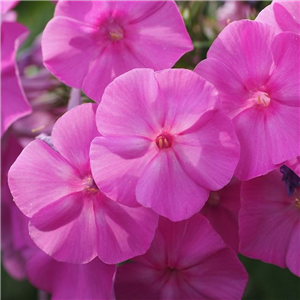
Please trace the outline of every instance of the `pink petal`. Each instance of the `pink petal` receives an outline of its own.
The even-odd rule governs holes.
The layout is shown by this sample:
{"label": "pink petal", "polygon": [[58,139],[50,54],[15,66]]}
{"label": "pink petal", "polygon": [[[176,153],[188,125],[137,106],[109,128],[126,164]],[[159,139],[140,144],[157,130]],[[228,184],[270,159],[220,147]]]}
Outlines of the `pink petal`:
{"label": "pink petal", "polygon": [[27,36],[28,32],[27,28],[22,25],[15,22],[2,22],[1,25],[1,137],[11,124],[20,118],[29,114],[32,110],[27,100],[21,84],[15,59],[17,49]]}
{"label": "pink petal", "polygon": [[[233,179],[230,183],[221,190],[216,192],[211,192],[210,197],[201,211],[201,212],[209,221],[212,226],[221,236],[225,243],[231,247],[237,254],[239,250],[238,220],[238,216],[241,204],[240,203],[240,188],[241,182],[235,179]],[[218,203],[214,202],[218,200]]]}
{"label": "pink petal", "polygon": [[99,258],[104,262],[110,264],[115,264],[129,259],[138,255],[144,254],[149,248],[153,239],[158,223],[158,216],[149,209],[142,207],[131,208],[120,204],[103,196],[95,202],[95,211],[98,236],[98,241],[97,250]]}
{"label": "pink petal", "polygon": [[1,1],[1,14],[5,14],[6,13],[10,10],[14,8],[19,2],[20,1]]}
{"label": "pink petal", "polygon": [[299,22],[299,11],[300,7],[299,2],[295,1],[290,1],[291,3],[286,4],[283,2],[279,4],[280,3],[274,3],[273,6],[274,13],[276,21],[280,28],[284,31],[291,31],[297,34],[299,34],[300,29]]}
{"label": "pink petal", "polygon": [[137,184],[136,191],[137,201],[145,207],[151,207],[155,212],[172,220],[173,221],[178,221],[189,218],[201,209],[208,197],[208,190],[197,185],[184,171],[179,163],[173,150],[171,148],[164,151],[160,151],[145,168],[142,175]]}
{"label": "pink petal", "polygon": [[52,131],[52,137],[53,143],[58,152],[83,174],[85,175],[90,172],[90,161],[89,156],[90,144],[95,137],[99,135],[96,127],[95,116],[97,105],[89,103],[78,106],[64,114],[55,124]]}
{"label": "pink petal", "polygon": [[46,206],[33,215],[31,219],[31,224],[38,229],[42,231],[52,231],[57,229],[71,222],[77,218],[80,214],[83,206],[83,193],[79,192],[74,194],[68,195]]}
{"label": "pink petal", "polygon": [[141,158],[135,159],[125,159],[118,155],[111,152],[107,148],[103,146],[100,138],[95,138],[91,146],[90,159],[91,157],[91,167],[94,180],[102,192],[110,198],[129,206],[138,206],[140,205],[136,202],[135,189],[136,184],[146,165],[155,155],[158,150],[154,149],[158,147],[154,144],[149,152]]}
{"label": "pink petal", "polygon": [[143,62],[145,66],[149,67],[156,70],[171,68],[182,55],[187,52],[193,50],[193,46],[190,38],[187,32],[182,18],[181,18],[179,10],[175,2],[171,1],[161,1],[157,2],[152,2],[135,3],[134,6],[137,11],[143,12],[140,18],[128,24],[128,36],[126,40],[129,49],[138,60]]}
{"label": "pink petal", "polygon": [[239,144],[232,122],[224,115],[218,111],[210,111],[203,115],[193,127],[179,135],[175,136],[173,146],[177,158],[184,171],[199,185],[207,189],[217,190],[223,187],[230,181],[232,177],[239,159]]}
{"label": "pink petal", "polygon": [[[89,71],[83,82],[82,88],[85,93],[91,98],[97,102],[101,102],[101,99],[104,91],[108,84],[113,81],[116,77],[133,69],[146,67],[146,65],[142,63],[135,57],[123,40],[117,43],[119,44],[112,43],[108,44],[99,54],[97,59],[92,63]],[[95,76],[95,74],[101,74],[101,77]]]}
{"label": "pink petal", "polygon": [[237,136],[240,142],[241,151],[240,160],[237,166],[235,174],[236,177],[241,180],[248,180],[254,177],[263,175],[276,168],[276,167],[271,160],[271,156],[267,142],[266,121],[266,117],[267,113],[262,109],[254,107],[246,110],[236,116],[233,120],[235,127]]}
{"label": "pink petal", "polygon": [[[295,107],[299,107],[300,103],[300,99],[299,78],[299,59],[300,55],[299,50],[300,44],[299,35],[292,33],[281,33],[275,37],[274,41],[272,45],[272,50],[274,57],[274,62],[276,67],[273,72],[269,81],[266,85],[266,89],[271,92],[269,92],[270,97],[274,99],[282,104],[291,106]],[[285,45],[289,45],[288,47]]]}
{"label": "pink petal", "polygon": [[200,294],[202,299],[234,299],[238,300],[242,298],[247,282],[248,277],[246,272],[239,260],[232,250],[228,248],[224,248],[213,254],[205,260],[197,265],[190,268],[185,271],[184,274],[185,281],[189,282],[189,286]]}
{"label": "pink petal", "polygon": [[[96,121],[99,132],[103,135],[133,135],[142,136],[154,139],[156,138],[156,133],[161,127],[162,118],[161,113],[161,103],[157,103],[158,91],[158,84],[153,70],[137,69],[129,72],[119,77],[107,87],[103,96],[102,101],[98,108],[96,116]],[[152,110],[157,113],[151,115]]]}
{"label": "pink petal", "polygon": [[48,232],[41,231],[34,227],[32,223],[29,224],[29,234],[38,247],[46,253],[58,261],[79,264],[87,263],[97,256],[97,235],[94,212],[93,203],[92,199],[88,198],[81,199],[84,203],[80,214],[76,219],[65,225],[52,231],[46,231]]}
{"label": "pink petal", "polygon": [[115,266],[109,266],[104,264],[97,258],[86,264],[73,264],[63,263],[56,261],[41,251],[36,250],[33,256],[28,261],[26,267],[29,279],[32,284],[38,288],[46,291],[52,294],[52,300],[65,299],[114,299],[113,294],[113,279],[115,271]]}
{"label": "pink petal", "polygon": [[83,190],[83,185],[78,173],[62,156],[51,148],[45,143],[39,140],[37,140],[30,143],[23,151],[12,166],[9,172],[9,184],[12,194],[17,205],[26,216],[31,217],[42,208],[69,194]]}
{"label": "pink petal", "polygon": [[[218,60],[213,58],[209,58],[202,61],[197,65],[194,71],[201,76],[213,84],[217,89],[219,94],[222,101],[222,109],[231,119],[247,107],[248,91],[239,77],[230,67],[226,65],[222,62]],[[218,72],[214,72],[217,68]]]}
{"label": "pink petal", "polygon": [[94,40],[97,33],[97,29],[75,20],[61,17],[56,17],[48,23],[44,31],[42,41],[42,49],[45,66],[58,78],[63,82],[75,88],[81,88],[84,79],[89,69],[90,64],[101,50],[101,47],[96,45]]}
{"label": "pink petal", "polygon": [[[171,70],[166,70],[154,73],[160,88],[160,92],[158,96],[157,102],[164,103],[161,108],[163,115],[163,123],[161,127],[168,132],[179,133],[187,129],[195,123],[203,113],[216,107],[219,100],[217,92],[213,86],[202,78],[198,76],[194,73],[188,70],[180,69],[175,69]],[[156,112],[152,110],[152,114]]]}
{"label": "pink petal", "polygon": [[270,49],[274,36],[274,29],[266,24],[247,20],[243,20],[230,23],[219,35],[208,52],[207,57],[219,60],[235,71],[245,85],[250,90],[259,86],[263,86],[269,78],[272,68],[273,60]]}
{"label": "pink petal", "polygon": [[273,27],[274,28],[276,33],[280,33],[282,31],[276,21],[274,12],[273,7],[275,1],[274,0],[272,4],[267,6],[256,16],[255,21],[265,23]]}
{"label": "pink petal", "polygon": [[286,261],[287,266],[290,270],[293,273],[297,276],[300,277],[300,259],[299,255],[300,251],[300,221],[299,219],[295,226],[293,231],[288,249]]}
{"label": "pink petal", "polygon": [[154,142],[146,138],[140,137],[131,137],[125,136],[127,137],[119,136],[121,137],[115,136],[107,137],[97,137],[97,144],[101,147],[106,147],[109,151],[122,157],[126,159],[132,159],[141,157],[145,155],[149,150],[149,148],[154,149]]}
{"label": "pink petal", "polygon": [[293,204],[293,197],[287,196],[284,184],[281,180],[281,173],[277,170],[267,175],[256,178],[242,184],[241,194],[242,200],[242,205],[239,217],[240,235],[240,252],[244,255],[283,267],[286,267],[286,256],[289,250],[290,241],[294,229],[299,219],[298,208]]}
{"label": "pink petal", "polygon": [[[299,135],[300,131],[300,107],[293,107],[285,105],[272,101],[267,110],[266,119],[265,126],[266,124],[266,134],[267,148],[273,164],[278,164],[282,163],[286,160],[294,158],[300,155],[300,147],[299,149],[300,139]],[[287,119],[289,121],[287,124]]]}

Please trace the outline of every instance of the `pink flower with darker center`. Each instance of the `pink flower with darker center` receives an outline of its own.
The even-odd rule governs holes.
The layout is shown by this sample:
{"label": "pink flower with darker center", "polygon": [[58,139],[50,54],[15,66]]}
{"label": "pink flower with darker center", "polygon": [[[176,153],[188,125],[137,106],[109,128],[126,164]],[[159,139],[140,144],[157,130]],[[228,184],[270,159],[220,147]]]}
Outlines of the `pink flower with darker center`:
{"label": "pink flower with darker center", "polygon": [[137,204],[133,207],[127,207],[105,196],[94,182],[91,172],[89,153],[91,141],[98,135],[95,122],[96,104],[82,104],[69,111],[60,118],[53,127],[52,138],[54,149],[41,140],[32,141],[23,151],[9,171],[9,185],[16,204],[25,215],[30,218],[29,231],[31,237],[38,247],[58,261],[73,263],[86,263],[98,256],[104,263],[115,264],[146,252],[150,246],[157,226],[158,216],[148,209]]}
{"label": "pink flower with darker center", "polygon": [[241,144],[241,157],[235,173],[236,177],[241,180],[247,180],[267,173],[286,161],[294,158],[300,155],[299,142],[300,114],[299,67],[299,35],[290,32],[286,32],[275,35],[275,30],[269,25],[253,21],[243,20],[228,25],[220,34],[213,44],[208,52],[207,59],[199,63],[194,71],[215,85],[220,95],[223,110],[231,117]]}
{"label": "pink flower with darker center", "polygon": [[265,23],[271,25],[276,31],[278,33],[285,31],[290,31],[295,33],[299,35],[300,33],[300,24],[299,17],[300,5],[299,1],[283,1],[273,0],[272,3],[260,12],[255,20],[259,22]]}
{"label": "pink flower with darker center", "polygon": [[93,141],[90,152],[92,172],[95,180],[100,189],[110,197],[128,205],[134,205],[135,198],[143,206],[152,208],[157,213],[174,221],[186,219],[200,211],[208,197],[210,190],[218,190],[228,183],[231,179],[239,157],[239,144],[230,120],[218,110],[218,96],[213,86],[193,72],[186,70],[166,70],[157,72],[147,69],[137,69],[129,72],[116,79],[106,89],[96,115],[97,127],[102,136],[98,137]]}
{"label": "pink flower with darker center", "polygon": [[300,246],[299,242],[300,232],[300,178],[288,168],[285,166],[281,168],[282,175],[278,169],[273,171],[264,176],[259,177],[243,183],[241,190],[242,203],[239,217],[240,235],[240,252],[244,255],[283,267],[288,267],[295,275],[300,276]]}
{"label": "pink flower with darker center", "polygon": [[66,84],[76,88],[80,88],[95,101],[100,102],[105,87],[116,77],[132,69],[146,67],[156,70],[171,68],[184,53],[194,48],[185,27],[180,13],[175,2],[171,1],[76,1],[61,1],[56,5],[55,16],[47,25],[44,32],[42,44],[45,66],[57,77]]}
{"label": "pink flower with darker center", "polygon": [[241,299],[247,282],[247,273],[234,252],[228,247],[224,243],[220,237],[213,229],[205,218],[198,214],[188,220],[174,223],[164,218],[160,219],[159,225],[151,247],[145,255],[135,258],[130,262],[119,267],[117,271],[115,287],[116,299],[128,299],[133,300],[152,299],[163,299],[167,300],[174,299]]}

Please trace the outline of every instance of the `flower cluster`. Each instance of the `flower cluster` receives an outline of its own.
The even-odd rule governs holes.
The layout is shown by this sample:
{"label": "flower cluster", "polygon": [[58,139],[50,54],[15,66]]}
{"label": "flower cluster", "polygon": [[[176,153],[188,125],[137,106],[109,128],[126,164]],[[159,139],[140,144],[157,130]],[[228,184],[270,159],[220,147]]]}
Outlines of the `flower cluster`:
{"label": "flower cluster", "polygon": [[[299,2],[280,2],[276,0],[259,13],[255,20],[242,20],[231,22],[222,30],[209,48],[206,59],[197,62],[194,70],[171,68],[186,53],[194,48],[177,5],[174,1],[57,1],[54,15],[33,47],[16,59],[16,51],[27,32],[26,28],[15,21],[14,12],[9,10],[19,1],[2,4],[1,43],[1,113],[2,155],[1,199],[3,264],[7,271],[17,279],[28,278],[33,285],[58,299],[241,299],[248,280],[247,272],[237,257],[237,253],[285,268],[300,277],[300,159]],[[28,75],[28,67],[36,68],[33,75]],[[250,6],[242,10],[250,12]]]}

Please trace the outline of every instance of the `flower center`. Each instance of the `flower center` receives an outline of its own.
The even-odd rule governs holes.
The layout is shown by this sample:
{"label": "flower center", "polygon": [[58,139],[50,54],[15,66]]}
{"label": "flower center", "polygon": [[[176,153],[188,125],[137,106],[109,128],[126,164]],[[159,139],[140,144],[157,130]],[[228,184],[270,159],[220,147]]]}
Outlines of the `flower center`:
{"label": "flower center", "polygon": [[163,134],[159,135],[156,139],[156,144],[159,149],[163,149],[170,148],[172,144],[172,139],[170,135],[166,134]]}
{"label": "flower center", "polygon": [[261,105],[265,107],[267,107],[270,103],[270,96],[265,92],[259,91],[255,93],[253,97],[255,102],[259,105]]}
{"label": "flower center", "polygon": [[107,28],[109,35],[111,41],[118,41],[122,39],[124,34],[122,27],[116,23],[112,20],[110,20],[107,26]]}
{"label": "flower center", "polygon": [[86,191],[90,193],[95,193],[99,192],[99,190],[92,177],[88,176],[90,177],[87,177],[85,183],[84,182],[85,190]]}

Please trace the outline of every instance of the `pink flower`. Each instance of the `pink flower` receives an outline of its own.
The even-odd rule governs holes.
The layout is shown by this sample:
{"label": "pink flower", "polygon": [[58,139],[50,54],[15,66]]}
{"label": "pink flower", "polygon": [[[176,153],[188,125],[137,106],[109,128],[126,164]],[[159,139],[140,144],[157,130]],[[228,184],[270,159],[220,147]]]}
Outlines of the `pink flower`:
{"label": "pink flower", "polygon": [[20,45],[26,37],[28,33],[27,29],[22,25],[15,22],[2,22],[1,25],[1,136],[14,121],[30,113],[31,109],[23,91],[17,69],[15,58],[17,50]]}
{"label": "pink flower", "polygon": [[238,253],[239,242],[238,229],[238,216],[241,204],[240,203],[240,190],[241,182],[234,178],[231,182],[222,189],[218,191],[211,192],[208,200],[203,208],[201,212],[209,221],[212,226],[220,235],[226,244],[230,246],[234,251]]}
{"label": "pink flower", "polygon": [[250,5],[247,2],[243,1],[223,1],[225,2],[222,6],[217,9],[216,14],[217,20],[221,28],[223,28],[229,24],[231,22],[237,20],[248,18],[250,17],[251,9]]}
{"label": "pink flower", "polygon": [[37,247],[32,241],[28,233],[28,225],[29,219],[24,215],[20,211],[11,199],[8,211],[5,212],[10,215],[9,224],[5,223],[5,229],[10,233],[11,247],[3,247],[2,252],[3,265],[10,275],[17,279],[22,279],[26,278],[36,287],[47,292],[52,294],[51,300],[62,299],[114,299],[113,285],[116,268],[114,265],[106,265],[97,258],[86,264],[72,264],[59,262],[47,255]]}
{"label": "pink flower", "polygon": [[195,71],[215,85],[220,95],[223,110],[232,118],[241,146],[241,156],[235,175],[241,180],[247,180],[265,174],[285,161],[300,156],[299,139],[299,108],[300,104],[299,93],[299,35],[292,33],[281,33],[276,36],[273,28],[266,24],[245,20],[241,20],[228,25],[221,33],[210,48],[206,59],[198,64]]}
{"label": "pink flower", "polygon": [[283,1],[273,0],[272,3],[260,12],[255,20],[259,22],[265,23],[270,25],[275,28],[277,34],[284,31],[290,31],[300,35],[300,26],[299,17],[300,5],[299,1]]}
{"label": "pink flower", "polygon": [[149,1],[145,2],[131,1],[61,1],[56,5],[55,16],[47,25],[44,32],[42,44],[45,65],[53,74],[66,84],[76,88],[80,88],[95,101],[100,102],[105,87],[116,77],[134,68],[148,67],[156,70],[171,68],[184,53],[193,49],[193,47],[176,4],[172,1]]}
{"label": "pink flower", "polygon": [[91,141],[98,135],[95,122],[96,104],[85,104],[76,107],[65,114],[54,125],[52,133],[53,149],[41,140],[32,141],[23,151],[11,168],[9,174],[9,185],[16,204],[25,215],[30,218],[29,231],[31,237],[39,248],[59,261],[74,263],[87,263],[97,256],[106,263],[115,264],[146,252],[150,246],[157,226],[158,218],[151,210],[141,207],[130,208],[120,204],[106,197],[94,183],[90,168],[89,150]]}
{"label": "pink flower", "polygon": [[241,194],[242,200],[242,205],[239,218],[240,232],[240,252],[244,255],[283,267],[288,267],[295,275],[300,276],[300,246],[299,242],[300,234],[300,180],[298,176],[298,187],[294,191],[292,195],[288,196],[285,185],[281,179],[282,175],[279,170],[275,170],[264,176],[253,179],[242,184]]}
{"label": "pink flower", "polygon": [[296,157],[298,158],[295,158],[287,162],[285,162],[285,165],[291,169],[300,177],[300,157]]}
{"label": "pink flower", "polygon": [[160,223],[153,242],[148,252],[144,255],[133,259],[130,263],[122,265],[118,268],[115,285],[116,299],[129,299],[133,300],[138,299],[164,299],[168,300],[173,299],[241,299],[247,282],[247,273],[235,254],[230,248],[226,246],[219,236],[212,228],[205,218],[198,214],[188,220],[174,223],[164,218],[160,218]]}
{"label": "pink flower", "polygon": [[239,157],[239,145],[232,125],[229,119],[216,109],[218,105],[218,96],[213,86],[191,71],[178,69],[155,72],[149,69],[137,69],[129,72],[116,79],[107,88],[97,111],[96,120],[98,129],[102,136],[95,139],[91,147],[91,161],[92,171],[96,182],[100,189],[110,197],[129,205],[136,198],[139,203],[146,207],[150,207],[157,213],[174,221],[186,219],[200,211],[208,197],[210,190],[218,190],[228,183],[231,179]]}

